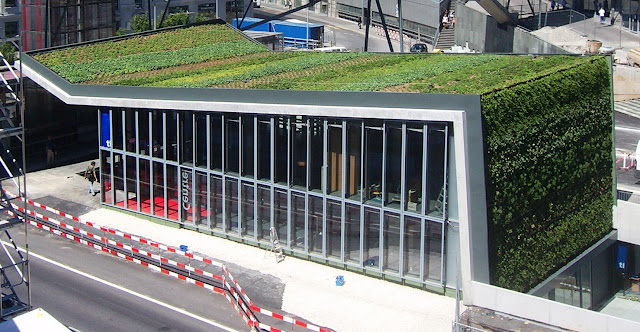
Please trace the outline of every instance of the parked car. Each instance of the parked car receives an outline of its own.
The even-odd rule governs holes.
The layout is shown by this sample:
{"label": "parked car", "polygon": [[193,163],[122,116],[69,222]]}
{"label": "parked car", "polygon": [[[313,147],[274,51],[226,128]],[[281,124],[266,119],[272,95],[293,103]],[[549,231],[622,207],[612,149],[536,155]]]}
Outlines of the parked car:
{"label": "parked car", "polygon": [[426,44],[422,43],[417,43],[413,45],[412,45],[410,49],[410,52],[414,53],[427,52],[428,52],[428,49]]}

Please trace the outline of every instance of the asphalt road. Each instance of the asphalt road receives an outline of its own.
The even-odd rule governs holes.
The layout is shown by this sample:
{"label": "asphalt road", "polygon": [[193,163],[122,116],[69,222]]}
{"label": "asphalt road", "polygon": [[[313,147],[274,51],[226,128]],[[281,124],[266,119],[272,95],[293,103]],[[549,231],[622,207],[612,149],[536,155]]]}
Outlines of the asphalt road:
{"label": "asphalt road", "polygon": [[[29,227],[32,306],[42,308],[64,324],[81,331],[247,331],[247,327],[241,318],[224,297],[205,289],[153,271],[138,264],[124,260],[50,233]],[[23,227],[10,230],[19,247],[24,242]],[[2,253],[0,263],[6,264],[8,258]]]}

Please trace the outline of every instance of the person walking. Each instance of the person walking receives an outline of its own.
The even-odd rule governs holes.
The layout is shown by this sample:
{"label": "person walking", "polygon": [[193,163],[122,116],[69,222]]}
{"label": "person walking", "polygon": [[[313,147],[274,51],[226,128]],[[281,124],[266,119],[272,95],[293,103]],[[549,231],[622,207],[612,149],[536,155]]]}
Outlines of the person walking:
{"label": "person walking", "polygon": [[56,151],[55,142],[53,141],[51,136],[48,136],[45,144],[46,156],[46,160],[47,166],[49,166],[53,164],[55,157]]}
{"label": "person walking", "polygon": [[599,10],[600,19],[600,23],[603,24],[605,23],[605,11],[604,7],[601,7]]}
{"label": "person walking", "polygon": [[94,162],[96,161],[92,161],[85,171],[84,178],[88,180],[89,182],[89,189],[88,193],[91,193],[95,197],[96,193],[93,188],[93,183],[98,180],[97,179],[95,168],[96,163]]}

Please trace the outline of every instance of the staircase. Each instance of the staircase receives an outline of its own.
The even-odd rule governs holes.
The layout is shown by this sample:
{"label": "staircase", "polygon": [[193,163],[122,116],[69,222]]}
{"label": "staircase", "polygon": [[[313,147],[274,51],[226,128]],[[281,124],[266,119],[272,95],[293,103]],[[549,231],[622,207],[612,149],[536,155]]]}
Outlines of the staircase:
{"label": "staircase", "polygon": [[[443,27],[441,29],[434,47],[442,50],[447,49],[451,49],[455,44],[455,25],[452,25],[447,28]],[[455,5],[458,0],[450,0],[448,8],[448,14],[455,10]]]}

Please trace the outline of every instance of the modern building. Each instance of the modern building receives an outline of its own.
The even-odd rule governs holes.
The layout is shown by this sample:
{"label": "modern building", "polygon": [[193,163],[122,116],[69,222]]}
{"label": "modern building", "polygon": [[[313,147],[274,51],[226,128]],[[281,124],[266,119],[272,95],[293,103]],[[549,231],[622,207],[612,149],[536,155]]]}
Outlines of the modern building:
{"label": "modern building", "polygon": [[[563,283],[538,287],[545,279],[575,274],[574,262],[588,262],[580,281],[600,278],[592,269],[607,263],[616,234],[612,227],[613,185],[611,83],[611,61],[608,57],[472,55],[271,52],[220,24],[157,31],[139,35],[120,37],[92,44],[93,62],[79,56],[83,46],[31,52],[21,60],[26,76],[71,109],[81,106],[98,115],[102,202],[106,206],[267,249],[277,237],[286,254],[446,294],[454,293],[459,279],[466,304],[479,306],[574,330],[592,325],[635,330],[640,324],[592,312],[591,295],[615,293],[615,284],[579,283],[587,302],[565,304]],[[151,55],[145,41],[161,48],[171,42],[172,50]],[[537,297],[523,293],[544,288]]]}

